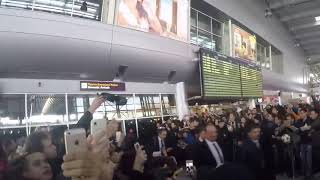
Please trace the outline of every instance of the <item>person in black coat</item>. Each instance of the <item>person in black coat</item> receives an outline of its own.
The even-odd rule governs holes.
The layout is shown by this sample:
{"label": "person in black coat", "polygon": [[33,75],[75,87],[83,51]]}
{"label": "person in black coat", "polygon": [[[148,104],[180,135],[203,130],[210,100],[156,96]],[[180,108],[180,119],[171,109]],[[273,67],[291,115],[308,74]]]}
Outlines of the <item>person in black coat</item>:
{"label": "person in black coat", "polygon": [[158,135],[152,138],[152,142],[148,145],[146,145],[147,149],[147,153],[149,158],[151,159],[153,157],[165,156],[169,155],[166,153],[171,152],[172,149],[171,148],[167,148],[166,146],[167,130],[164,128],[162,128],[158,130]]}
{"label": "person in black coat", "polygon": [[227,123],[223,120],[219,120],[218,131],[218,137],[217,141],[218,143],[224,151],[224,155],[226,160],[231,161],[232,161],[233,157],[233,135],[231,131],[233,127],[226,124]]}
{"label": "person in black coat", "polygon": [[276,178],[270,176],[270,172],[267,172],[267,171],[265,167],[265,161],[264,154],[260,141],[260,137],[261,131],[260,127],[254,124],[252,124],[247,127],[247,133],[248,139],[245,140],[242,145],[240,151],[240,161],[249,168],[249,169],[254,176],[256,180],[271,180]]}
{"label": "person in black coat", "polygon": [[269,170],[267,171],[274,172],[275,168],[275,139],[273,138],[275,135],[276,129],[278,126],[275,122],[276,117],[277,119],[277,115],[273,114],[268,114],[267,117],[267,119],[262,123],[261,128],[262,133],[261,138],[261,142],[262,148],[264,152],[265,160],[265,168]]}
{"label": "person in black coat", "polygon": [[224,163],[224,155],[222,150],[220,146],[217,142],[218,134],[216,127],[213,125],[207,125],[205,129],[206,138],[203,142],[199,142],[195,144],[193,151],[193,157],[194,165],[196,166],[197,170],[198,179],[204,179],[209,176],[209,172],[223,165]]}

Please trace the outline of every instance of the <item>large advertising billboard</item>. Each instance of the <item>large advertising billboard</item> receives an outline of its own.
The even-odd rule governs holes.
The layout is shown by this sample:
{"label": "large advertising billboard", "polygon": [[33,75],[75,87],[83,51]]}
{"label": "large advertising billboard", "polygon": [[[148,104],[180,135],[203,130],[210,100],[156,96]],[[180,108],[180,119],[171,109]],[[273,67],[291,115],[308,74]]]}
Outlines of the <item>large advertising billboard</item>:
{"label": "large advertising billboard", "polygon": [[256,47],[256,37],[253,35],[234,25],[233,26],[233,56],[237,58],[243,59],[251,61],[256,61],[257,54]]}
{"label": "large advertising billboard", "polygon": [[183,41],[188,41],[188,28],[189,4],[189,0],[120,0],[117,12],[117,25],[125,27],[152,33],[171,38]]}

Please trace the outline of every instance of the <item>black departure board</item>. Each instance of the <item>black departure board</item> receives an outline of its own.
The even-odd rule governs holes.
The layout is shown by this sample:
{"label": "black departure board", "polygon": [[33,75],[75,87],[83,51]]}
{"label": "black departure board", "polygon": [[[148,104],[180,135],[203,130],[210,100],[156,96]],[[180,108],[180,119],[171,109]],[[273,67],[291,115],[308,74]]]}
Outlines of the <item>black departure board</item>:
{"label": "black departure board", "polygon": [[201,70],[202,90],[202,96],[209,98],[247,98],[262,97],[262,75],[261,68],[254,64],[220,54],[218,53],[203,49],[201,49],[201,57],[200,66]]}
{"label": "black departure board", "polygon": [[263,93],[262,80],[263,82],[262,77],[261,68],[258,66],[252,64],[240,63],[241,80],[242,92],[242,96],[245,97],[261,97]]}
{"label": "black departure board", "polygon": [[202,95],[206,97],[241,97],[241,86],[240,75],[239,64],[236,60],[220,54],[202,49],[201,54],[201,66],[202,72],[201,76],[202,80]]}

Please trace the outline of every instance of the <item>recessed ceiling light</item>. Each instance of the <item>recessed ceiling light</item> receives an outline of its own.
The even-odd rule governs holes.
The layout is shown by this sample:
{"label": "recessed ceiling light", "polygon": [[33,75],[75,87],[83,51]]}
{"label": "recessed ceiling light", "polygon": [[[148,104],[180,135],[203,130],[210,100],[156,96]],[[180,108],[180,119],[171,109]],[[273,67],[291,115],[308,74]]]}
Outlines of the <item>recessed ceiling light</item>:
{"label": "recessed ceiling light", "polygon": [[320,21],[320,16],[318,16],[316,17],[315,18],[316,21]]}

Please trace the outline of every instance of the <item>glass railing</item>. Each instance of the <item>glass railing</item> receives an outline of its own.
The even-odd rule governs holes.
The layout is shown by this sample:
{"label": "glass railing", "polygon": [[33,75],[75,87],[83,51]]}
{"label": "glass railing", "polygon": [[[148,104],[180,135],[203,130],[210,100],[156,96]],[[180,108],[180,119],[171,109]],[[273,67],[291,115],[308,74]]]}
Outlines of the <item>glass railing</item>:
{"label": "glass railing", "polygon": [[91,2],[87,1],[79,0],[0,0],[0,5],[1,7],[5,7],[23,9],[35,11],[39,11],[52,13],[65,15],[70,16],[85,18],[99,21],[101,18],[101,8],[102,4],[103,3],[98,0],[92,0]]}

